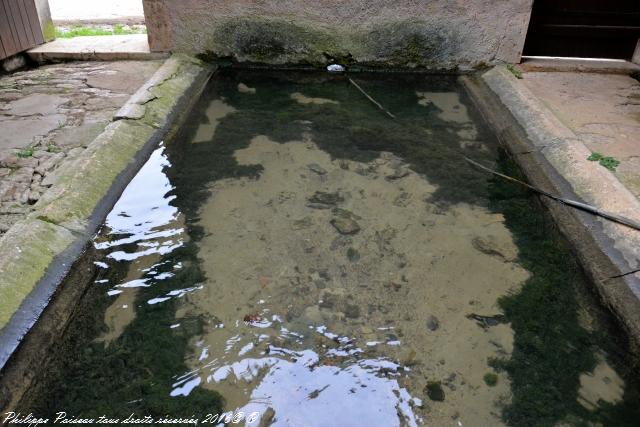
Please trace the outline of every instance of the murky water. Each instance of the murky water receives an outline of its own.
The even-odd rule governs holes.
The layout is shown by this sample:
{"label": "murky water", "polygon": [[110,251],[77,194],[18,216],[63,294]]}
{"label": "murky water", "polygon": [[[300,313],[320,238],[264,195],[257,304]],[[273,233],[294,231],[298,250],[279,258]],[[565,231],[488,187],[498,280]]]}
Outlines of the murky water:
{"label": "murky water", "polygon": [[20,410],[45,415],[64,410],[70,416],[124,418],[128,415],[196,419],[202,424],[218,420],[206,415],[228,410],[255,415],[245,423],[254,426],[355,426],[632,425],[638,414],[638,391],[622,342],[604,314],[598,309],[569,253],[527,193],[468,166],[463,155],[504,170],[510,168],[453,77],[357,77],[362,87],[398,117],[390,120],[341,76],[228,73],[215,77],[176,140],[158,148],[119,200],[95,240],[97,273],[70,328],[42,379],[25,398]]}

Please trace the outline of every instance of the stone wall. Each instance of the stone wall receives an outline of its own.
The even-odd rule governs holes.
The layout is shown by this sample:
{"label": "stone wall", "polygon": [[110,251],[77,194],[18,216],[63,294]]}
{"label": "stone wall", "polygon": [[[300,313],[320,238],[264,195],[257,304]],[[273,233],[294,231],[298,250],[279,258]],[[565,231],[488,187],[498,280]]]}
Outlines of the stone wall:
{"label": "stone wall", "polygon": [[240,61],[276,64],[295,63],[321,65],[333,61],[371,65],[463,69],[502,62],[519,62],[531,11],[532,0],[259,0],[143,0],[151,48],[155,51],[169,51],[193,54],[207,53]]}

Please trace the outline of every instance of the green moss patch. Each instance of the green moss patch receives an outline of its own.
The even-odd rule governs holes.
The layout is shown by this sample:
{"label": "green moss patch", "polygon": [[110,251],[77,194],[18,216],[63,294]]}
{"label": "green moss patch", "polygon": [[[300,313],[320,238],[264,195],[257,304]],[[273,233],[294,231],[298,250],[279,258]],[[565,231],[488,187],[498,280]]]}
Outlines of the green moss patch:
{"label": "green moss patch", "polygon": [[602,166],[612,171],[616,171],[616,170],[620,163],[620,161],[612,157],[608,156],[604,156],[597,152],[593,152],[586,160],[592,161],[596,161]]}

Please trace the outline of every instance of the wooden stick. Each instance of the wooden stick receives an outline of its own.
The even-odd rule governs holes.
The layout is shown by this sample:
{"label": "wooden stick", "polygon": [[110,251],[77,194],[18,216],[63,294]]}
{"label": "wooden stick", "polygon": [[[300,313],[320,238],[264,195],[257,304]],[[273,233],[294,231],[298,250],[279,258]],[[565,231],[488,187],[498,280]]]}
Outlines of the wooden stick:
{"label": "wooden stick", "polygon": [[488,172],[505,179],[521,185],[537,193],[541,194],[561,203],[593,214],[637,230],[640,230],[640,223],[630,219],[604,211],[590,205],[560,197],[539,189],[512,177],[502,174],[487,167],[475,161],[463,156],[466,161]]}
{"label": "wooden stick", "polygon": [[363,94],[373,103],[381,110],[394,119],[396,118],[394,115],[387,110],[379,103],[370,96],[356,83],[350,78],[348,78],[349,82],[353,85]]}

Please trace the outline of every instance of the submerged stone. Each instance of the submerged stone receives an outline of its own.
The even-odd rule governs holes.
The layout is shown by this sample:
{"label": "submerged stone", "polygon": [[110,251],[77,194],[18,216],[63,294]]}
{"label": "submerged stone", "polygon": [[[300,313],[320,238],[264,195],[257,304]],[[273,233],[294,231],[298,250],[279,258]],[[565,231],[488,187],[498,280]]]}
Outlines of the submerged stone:
{"label": "submerged stone", "polygon": [[425,388],[425,392],[429,398],[433,401],[438,401],[440,402],[445,400],[445,393],[440,381],[429,381]]}
{"label": "submerged stone", "polygon": [[332,209],[332,213],[337,217],[342,218],[355,220],[359,220],[362,219],[361,217],[348,210],[336,207]]}
{"label": "submerged stone", "polygon": [[344,201],[344,198],[337,192],[332,193],[320,191],[317,191],[308,199],[311,204],[328,205],[327,208],[333,205],[335,205]]}
{"label": "submerged stone", "polygon": [[335,218],[331,220],[331,224],[335,227],[338,232],[345,235],[352,235],[357,233],[360,231],[360,227],[358,223],[354,220],[349,218]]}
{"label": "submerged stone", "polygon": [[392,181],[400,179],[409,175],[410,172],[408,168],[404,167],[399,167],[394,170],[394,172],[389,175],[385,176],[387,180]]}
{"label": "submerged stone", "polygon": [[239,92],[241,93],[248,94],[254,94],[256,93],[256,89],[254,88],[252,88],[243,83],[239,83],[237,87]]}
{"label": "submerged stone", "polygon": [[437,317],[431,314],[428,318],[426,323],[427,327],[430,331],[434,331],[438,329],[439,327],[439,321]]}
{"label": "submerged stone", "polygon": [[319,165],[315,163],[314,163],[307,165],[308,169],[309,169],[319,175],[324,175],[328,172],[326,170]]}

